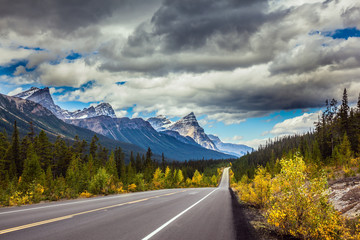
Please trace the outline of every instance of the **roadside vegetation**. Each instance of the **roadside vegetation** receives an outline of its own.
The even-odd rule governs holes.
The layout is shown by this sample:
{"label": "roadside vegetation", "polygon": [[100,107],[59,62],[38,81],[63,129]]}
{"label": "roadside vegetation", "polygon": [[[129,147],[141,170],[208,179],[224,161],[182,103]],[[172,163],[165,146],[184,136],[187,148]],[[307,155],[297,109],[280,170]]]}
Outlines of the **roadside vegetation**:
{"label": "roadside vegetation", "polygon": [[231,186],[237,193],[241,201],[258,208],[266,220],[267,227],[281,236],[288,235],[301,239],[360,239],[360,226],[359,217],[348,219],[335,209],[330,200],[329,181],[358,176],[360,171],[360,96],[357,106],[353,108],[348,107],[347,93],[345,88],[341,105],[339,107],[336,100],[326,101],[326,109],[315,125],[315,131],[299,136],[291,136],[279,139],[268,143],[264,146],[260,147],[258,151],[244,156],[233,163]]}
{"label": "roadside vegetation", "polygon": [[100,144],[95,134],[90,144],[76,137],[71,145],[59,136],[54,143],[50,142],[45,132],[41,131],[38,135],[35,134],[31,123],[29,133],[21,139],[15,121],[13,134],[9,138],[6,132],[0,132],[0,206],[9,206],[35,203],[46,200],[51,201],[81,197],[90,197],[96,195],[104,195],[169,188],[198,187],[216,186],[221,176],[221,171],[219,167],[226,162],[219,160],[175,162],[166,162],[164,154],[160,162],[154,160],[150,147],[145,155],[131,153],[129,159],[125,159],[125,155],[120,147],[110,152]]}

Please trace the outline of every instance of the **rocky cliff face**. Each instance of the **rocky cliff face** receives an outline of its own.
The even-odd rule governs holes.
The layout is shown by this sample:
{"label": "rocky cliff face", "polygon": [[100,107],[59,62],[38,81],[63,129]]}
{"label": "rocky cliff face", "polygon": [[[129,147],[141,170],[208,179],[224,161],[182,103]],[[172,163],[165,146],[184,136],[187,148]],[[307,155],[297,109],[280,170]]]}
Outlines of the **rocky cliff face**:
{"label": "rocky cliff face", "polygon": [[167,129],[179,132],[180,135],[184,136],[188,136],[194,139],[196,143],[197,143],[203,147],[209,149],[214,150],[218,150],[214,143],[211,140],[204,131],[204,129],[199,125],[197,120],[193,112],[191,112],[191,113],[181,119],[168,127]]}
{"label": "rocky cliff face", "polygon": [[94,117],[105,115],[103,116],[117,117],[113,109],[109,103],[102,103],[94,107],[93,106],[72,112],[63,109],[55,104],[50,93],[49,88],[40,89],[35,87],[33,87],[28,90],[18,94],[14,96],[17,97],[35,102],[40,104],[52,112],[56,116],[61,119],[78,119]]}
{"label": "rocky cliff face", "polygon": [[152,127],[150,123],[140,118],[128,119],[130,118],[113,118],[106,116],[99,116],[97,117],[82,119],[67,119],[66,122],[84,128],[88,129],[113,139],[134,144],[135,144],[147,150],[149,146],[154,153],[159,154],[164,153],[166,158],[177,160],[203,159],[223,159],[233,157],[222,153],[206,149],[195,143],[192,138],[182,136],[177,132],[168,130],[165,132],[158,132]]}
{"label": "rocky cliff face", "polygon": [[167,130],[167,126],[168,128],[172,123],[171,121],[164,116],[163,115],[159,115],[159,116],[148,118],[147,120],[152,126],[156,131],[163,131]]}

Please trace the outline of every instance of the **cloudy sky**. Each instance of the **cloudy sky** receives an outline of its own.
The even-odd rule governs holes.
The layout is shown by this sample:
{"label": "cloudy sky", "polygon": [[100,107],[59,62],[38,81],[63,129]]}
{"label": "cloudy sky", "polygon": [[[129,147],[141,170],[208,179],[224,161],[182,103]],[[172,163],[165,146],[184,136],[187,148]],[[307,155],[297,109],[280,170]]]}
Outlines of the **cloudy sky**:
{"label": "cloudy sky", "polygon": [[51,88],[56,103],[66,109],[73,110],[101,102],[111,102],[118,116],[147,117],[162,114],[175,120],[193,111],[206,131],[217,135],[225,141],[248,144],[255,147],[266,139],[281,135],[303,132],[310,129],[326,99],[333,98],[341,99],[343,89],[348,88],[350,101],[355,102],[360,90],[360,2],[356,0],[245,0],[118,0],[84,1],[56,0],[50,1],[0,0],[0,92],[4,94],[14,94],[33,86]]}

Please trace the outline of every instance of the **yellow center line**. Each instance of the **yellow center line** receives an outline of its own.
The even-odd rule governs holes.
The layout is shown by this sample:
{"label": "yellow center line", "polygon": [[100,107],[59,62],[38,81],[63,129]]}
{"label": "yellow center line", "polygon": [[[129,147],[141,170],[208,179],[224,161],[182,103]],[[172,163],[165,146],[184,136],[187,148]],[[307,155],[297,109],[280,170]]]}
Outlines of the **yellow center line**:
{"label": "yellow center line", "polygon": [[2,230],[0,230],[0,235],[3,234],[12,232],[20,230],[38,226],[50,223],[64,220],[72,218],[72,217],[103,210],[120,206],[133,204],[145,201],[152,199],[175,194],[187,191],[188,190],[184,190],[182,191],[164,194],[156,196],[146,198],[132,201],[113,205],[108,206],[95,209],[82,212],[68,215],[61,217],[51,219],[37,222],[19,226]]}

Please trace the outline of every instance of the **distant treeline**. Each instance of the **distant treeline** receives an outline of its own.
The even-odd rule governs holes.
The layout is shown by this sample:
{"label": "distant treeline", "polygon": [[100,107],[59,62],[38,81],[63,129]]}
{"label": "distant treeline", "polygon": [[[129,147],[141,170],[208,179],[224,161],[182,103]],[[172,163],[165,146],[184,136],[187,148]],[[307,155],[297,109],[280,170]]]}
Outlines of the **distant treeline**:
{"label": "distant treeline", "polygon": [[221,173],[217,168],[225,164],[225,160],[210,160],[175,162],[167,162],[163,154],[162,161],[155,161],[152,157],[152,152],[150,147],[144,155],[131,152],[129,159],[125,159],[125,155],[120,146],[112,151],[101,145],[97,136],[95,134],[90,144],[76,136],[71,145],[59,136],[53,144],[43,130],[37,136],[34,132],[33,125],[29,123],[29,132],[25,137],[21,138],[15,121],[11,137],[4,131],[0,133],[0,205],[10,205],[30,203],[42,200],[56,200],[62,198],[71,198],[81,196],[90,196],[94,194],[105,194],[175,187],[216,186]]}
{"label": "distant treeline", "polygon": [[334,165],[339,166],[346,165],[351,158],[359,156],[360,152],[360,94],[356,107],[350,108],[348,102],[348,97],[346,89],[344,89],[342,101],[339,105],[336,99],[326,100],[325,104],[326,108],[315,124],[315,130],[302,135],[298,135],[288,136],[269,141],[264,146],[260,146],[258,150],[242,157],[234,162],[233,169],[236,179],[240,180],[243,175],[247,175],[250,179],[254,177],[255,169],[259,166],[264,166],[273,175],[280,172],[281,167],[278,160],[284,157],[291,156],[296,152],[300,153],[306,163],[313,163],[319,166],[326,165]]}

